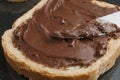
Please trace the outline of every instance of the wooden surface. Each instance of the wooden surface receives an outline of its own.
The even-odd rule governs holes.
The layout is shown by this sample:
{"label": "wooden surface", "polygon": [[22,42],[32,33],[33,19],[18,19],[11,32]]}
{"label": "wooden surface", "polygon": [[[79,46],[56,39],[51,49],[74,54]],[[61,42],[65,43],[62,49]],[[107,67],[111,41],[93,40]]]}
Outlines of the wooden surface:
{"label": "wooden surface", "polygon": [[[8,3],[4,1],[6,0],[0,0],[0,36],[2,36],[2,35],[4,32],[6,30],[10,28],[11,28],[12,23],[19,17],[34,6],[36,3],[40,1],[41,0],[28,0],[28,2],[22,3]],[[5,59],[4,60],[3,51],[0,43],[0,80],[28,80],[28,79],[24,77],[19,75],[12,69],[11,68],[7,63]],[[117,61],[115,66],[110,70],[104,74],[98,79],[101,80],[120,80],[120,57]],[[104,1],[115,3],[119,5],[120,5],[120,0],[106,0]],[[0,37],[0,42],[1,40],[1,39]]]}

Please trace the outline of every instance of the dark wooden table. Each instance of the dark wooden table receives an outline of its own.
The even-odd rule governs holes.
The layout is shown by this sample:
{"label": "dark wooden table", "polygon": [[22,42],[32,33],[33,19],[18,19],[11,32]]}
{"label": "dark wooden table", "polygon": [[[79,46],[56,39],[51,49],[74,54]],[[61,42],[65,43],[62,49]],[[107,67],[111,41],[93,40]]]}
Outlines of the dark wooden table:
{"label": "dark wooden table", "polygon": [[[8,3],[4,1],[6,0],[0,0],[0,40],[1,42],[1,37],[5,30],[9,29],[10,28],[11,28],[12,23],[19,17],[24,14],[24,13],[30,9],[36,4],[37,4],[37,2],[41,1],[39,0],[28,0],[28,2],[22,3]],[[3,50],[0,42],[0,80],[28,80],[28,79],[24,77],[19,75],[12,69],[11,68],[7,63],[3,55]],[[100,77],[99,80],[120,80],[120,57],[117,61],[115,66],[110,70]],[[105,0],[105,1],[119,5],[120,5],[120,0]]]}

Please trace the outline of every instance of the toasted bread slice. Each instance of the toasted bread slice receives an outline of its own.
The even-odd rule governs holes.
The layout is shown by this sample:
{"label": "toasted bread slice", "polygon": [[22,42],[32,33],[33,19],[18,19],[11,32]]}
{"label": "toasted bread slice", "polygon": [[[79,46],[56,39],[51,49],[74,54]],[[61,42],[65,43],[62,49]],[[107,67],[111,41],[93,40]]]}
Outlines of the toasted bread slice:
{"label": "toasted bread slice", "polygon": [[[40,9],[41,9],[44,4],[49,0],[41,0],[36,6],[26,13],[23,16],[16,20],[12,27],[12,29],[6,31],[2,37],[2,45],[4,50],[4,54],[8,62],[14,70],[20,74],[21,75],[23,75],[27,77],[31,80],[97,80],[99,76],[108,70],[114,65],[117,58],[119,57],[120,53],[120,38],[116,39],[110,39],[107,43],[107,50],[105,55],[100,58],[95,62],[94,62],[89,66],[87,67],[75,66],[62,69],[57,69],[48,67],[41,64],[39,64],[31,60],[25,56],[24,57],[23,52],[16,48],[12,42],[13,37],[13,33],[16,28],[28,19],[31,18],[32,18],[32,14],[33,14],[35,10]],[[96,4],[102,6],[100,7],[110,8],[117,7],[114,5],[103,2],[99,2],[95,0],[93,0],[92,3]]]}

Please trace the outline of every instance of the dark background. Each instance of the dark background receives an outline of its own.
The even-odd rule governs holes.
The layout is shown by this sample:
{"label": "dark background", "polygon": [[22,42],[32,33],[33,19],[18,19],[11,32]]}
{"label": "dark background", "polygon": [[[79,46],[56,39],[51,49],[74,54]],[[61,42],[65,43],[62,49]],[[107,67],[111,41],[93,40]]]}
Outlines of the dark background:
{"label": "dark background", "polygon": [[[32,8],[36,3],[37,5],[37,2],[41,1],[39,0],[28,0],[28,2],[22,3],[9,3],[4,0],[0,0],[0,40],[1,42],[1,37],[5,30],[10,29],[12,25],[12,24],[16,19],[22,15],[27,11]],[[19,75],[14,71],[11,68],[6,62],[6,60],[4,59],[2,47],[0,42],[0,80],[28,80],[28,79],[24,77]],[[120,57],[117,61],[115,66],[110,70],[100,77],[99,80],[120,80]],[[107,2],[115,4],[120,5],[120,0],[104,0]]]}

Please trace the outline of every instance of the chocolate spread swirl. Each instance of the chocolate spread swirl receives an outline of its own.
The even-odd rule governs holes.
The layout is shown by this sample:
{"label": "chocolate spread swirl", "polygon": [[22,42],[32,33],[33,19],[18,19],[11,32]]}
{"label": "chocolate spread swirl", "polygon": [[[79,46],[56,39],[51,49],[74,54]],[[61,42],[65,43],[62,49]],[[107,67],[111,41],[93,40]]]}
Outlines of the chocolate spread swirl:
{"label": "chocolate spread swirl", "polygon": [[119,30],[117,26],[114,24],[108,24],[110,23],[103,24],[98,22],[93,19],[118,11],[118,8],[103,8],[94,4],[92,4],[90,0],[48,0],[48,1],[45,6],[42,7],[42,9],[36,10],[34,14],[32,19],[28,19],[27,22],[19,26],[18,27],[13,33],[14,36],[13,41],[14,45],[20,50],[22,51],[25,56],[34,61],[49,67],[59,68],[63,67],[76,66],[78,65],[83,66],[87,66],[89,65],[105,54],[107,46],[107,43],[110,38],[114,38],[115,36],[119,34]]}

